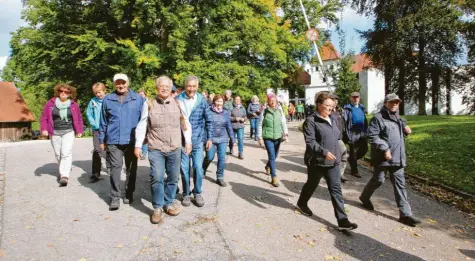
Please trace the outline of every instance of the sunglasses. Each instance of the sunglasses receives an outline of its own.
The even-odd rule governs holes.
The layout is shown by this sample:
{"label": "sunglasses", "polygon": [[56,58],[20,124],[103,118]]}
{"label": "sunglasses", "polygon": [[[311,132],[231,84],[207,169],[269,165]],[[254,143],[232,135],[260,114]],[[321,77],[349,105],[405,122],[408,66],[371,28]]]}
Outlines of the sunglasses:
{"label": "sunglasses", "polygon": [[70,94],[70,91],[66,90],[60,90],[57,92],[61,93]]}
{"label": "sunglasses", "polygon": [[351,96],[354,98],[359,98],[361,96]]}

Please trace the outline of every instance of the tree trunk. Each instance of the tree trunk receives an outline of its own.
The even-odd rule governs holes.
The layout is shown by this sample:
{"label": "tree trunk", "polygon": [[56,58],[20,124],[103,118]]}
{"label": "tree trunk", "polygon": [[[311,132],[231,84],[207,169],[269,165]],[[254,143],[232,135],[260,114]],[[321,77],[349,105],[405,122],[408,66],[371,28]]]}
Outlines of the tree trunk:
{"label": "tree trunk", "polygon": [[405,81],[406,69],[404,65],[404,61],[402,61],[399,63],[398,74],[398,91],[397,93],[399,97],[401,100],[401,102],[399,106],[399,114],[401,115],[405,115],[405,107],[404,109],[405,101],[404,95],[405,97]]}
{"label": "tree trunk", "polygon": [[388,64],[386,64],[384,68],[385,84],[385,95],[389,94],[390,92],[390,85],[393,72],[393,68]]}
{"label": "tree trunk", "polygon": [[447,68],[444,76],[445,80],[446,92],[446,115],[451,115],[451,90],[452,92],[451,81],[452,73],[450,68]]}
{"label": "tree trunk", "polygon": [[419,77],[418,81],[419,85],[418,100],[418,115],[427,115],[426,110],[426,93],[427,89],[426,74],[426,68],[424,53],[426,43],[424,37],[423,37],[421,32],[420,33],[419,38],[419,42],[418,65],[418,71]]}
{"label": "tree trunk", "polygon": [[432,104],[432,115],[439,115],[438,105],[440,88],[439,81],[440,83],[440,71],[441,71],[439,67],[436,67],[432,70],[431,75],[431,88],[432,96],[431,94]]}

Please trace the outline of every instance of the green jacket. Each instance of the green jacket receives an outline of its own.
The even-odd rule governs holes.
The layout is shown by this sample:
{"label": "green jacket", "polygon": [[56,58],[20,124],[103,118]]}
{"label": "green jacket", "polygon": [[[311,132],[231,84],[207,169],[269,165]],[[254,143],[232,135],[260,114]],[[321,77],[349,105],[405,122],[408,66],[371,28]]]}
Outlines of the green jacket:
{"label": "green jacket", "polygon": [[268,108],[267,107],[264,111],[260,116],[259,125],[257,134],[257,138],[270,139],[274,140],[283,138],[284,134],[288,134],[288,131],[286,123],[286,119],[283,112],[280,106],[274,109]]}

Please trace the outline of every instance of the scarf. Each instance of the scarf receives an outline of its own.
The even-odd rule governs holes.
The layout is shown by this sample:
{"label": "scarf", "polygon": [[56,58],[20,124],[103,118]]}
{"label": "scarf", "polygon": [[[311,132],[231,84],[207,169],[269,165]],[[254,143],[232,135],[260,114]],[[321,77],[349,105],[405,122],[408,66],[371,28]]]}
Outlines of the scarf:
{"label": "scarf", "polygon": [[94,97],[92,98],[94,102],[97,106],[101,106],[103,101],[103,99],[100,99],[96,97]]}
{"label": "scarf", "polygon": [[59,110],[59,112],[61,120],[68,122],[67,114],[68,110],[68,109],[71,105],[71,100],[69,99],[64,102],[61,102],[59,98],[56,98],[55,101],[55,105]]}
{"label": "scarf", "polygon": [[213,104],[211,108],[214,112],[221,113],[223,112],[223,108],[218,109],[214,104]]}

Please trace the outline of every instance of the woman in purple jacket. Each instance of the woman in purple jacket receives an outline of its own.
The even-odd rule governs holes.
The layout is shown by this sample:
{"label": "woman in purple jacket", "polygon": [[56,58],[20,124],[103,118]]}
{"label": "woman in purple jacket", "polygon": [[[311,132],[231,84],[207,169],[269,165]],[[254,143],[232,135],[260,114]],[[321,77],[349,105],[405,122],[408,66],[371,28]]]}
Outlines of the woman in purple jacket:
{"label": "woman in purple jacket", "polygon": [[72,166],[72,150],[75,136],[79,138],[82,136],[83,130],[83,121],[79,107],[73,100],[76,98],[76,89],[66,84],[59,84],[54,87],[54,93],[55,97],[51,99],[45,104],[40,121],[42,136],[49,136],[59,165],[59,180],[60,186],[66,186],[68,183],[69,176]]}

